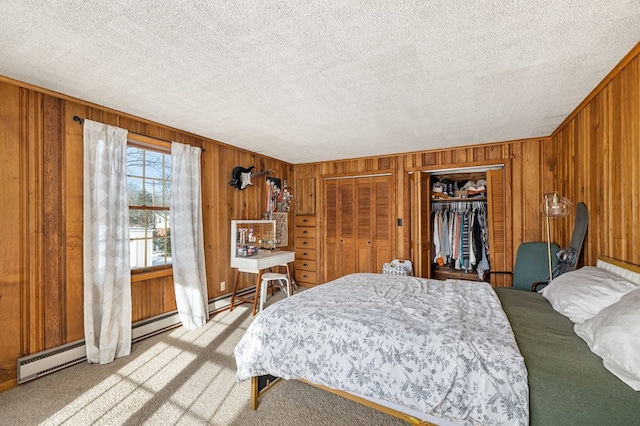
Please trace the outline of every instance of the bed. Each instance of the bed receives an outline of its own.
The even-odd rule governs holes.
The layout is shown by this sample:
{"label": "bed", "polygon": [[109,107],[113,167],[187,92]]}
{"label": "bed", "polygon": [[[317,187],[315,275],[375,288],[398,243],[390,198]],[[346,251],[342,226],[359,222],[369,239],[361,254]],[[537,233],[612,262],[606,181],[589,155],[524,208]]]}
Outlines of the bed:
{"label": "bed", "polygon": [[[441,281],[373,274],[354,274],[306,291],[272,305],[256,318],[236,347],[237,380],[252,379],[252,408],[257,408],[258,399],[277,378],[298,379],[373,407],[416,424],[530,424],[534,425],[573,424],[637,424],[640,411],[640,393],[616,376],[576,333],[580,326],[582,334],[596,320],[602,307],[587,305],[595,313],[592,318],[575,323],[575,306],[553,307],[562,299],[551,284],[545,295],[509,289],[493,289],[484,283],[451,280]],[[640,285],[640,269],[629,269],[615,261],[600,259],[597,268],[620,277],[634,289]],[[615,299],[598,296],[602,304],[614,305]],[[562,285],[562,290],[579,286]],[[577,273],[574,280],[585,280]],[[580,273],[591,275],[591,270]]]}

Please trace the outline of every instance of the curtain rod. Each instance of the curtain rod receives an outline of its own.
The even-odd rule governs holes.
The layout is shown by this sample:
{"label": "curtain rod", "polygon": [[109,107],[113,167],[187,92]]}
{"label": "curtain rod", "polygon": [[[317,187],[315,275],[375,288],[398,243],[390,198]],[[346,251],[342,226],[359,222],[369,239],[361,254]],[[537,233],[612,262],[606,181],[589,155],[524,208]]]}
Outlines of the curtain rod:
{"label": "curtain rod", "polygon": [[[168,143],[172,143],[173,141],[168,140],[155,137],[153,137],[139,133],[130,131],[127,132],[133,134],[150,138],[160,141]],[[83,124],[84,120],[84,119],[74,114],[73,119],[73,120],[77,122],[81,125]],[[202,152],[206,152],[206,149],[202,147],[198,147],[200,148]]]}

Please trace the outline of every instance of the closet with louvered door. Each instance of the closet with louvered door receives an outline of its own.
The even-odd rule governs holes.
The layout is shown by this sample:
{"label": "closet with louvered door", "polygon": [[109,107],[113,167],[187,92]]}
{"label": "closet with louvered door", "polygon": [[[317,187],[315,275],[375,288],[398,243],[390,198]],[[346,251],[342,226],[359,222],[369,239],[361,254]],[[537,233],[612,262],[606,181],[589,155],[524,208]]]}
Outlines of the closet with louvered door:
{"label": "closet with louvered door", "polygon": [[391,260],[395,251],[394,215],[395,203],[392,196],[393,181],[391,173],[382,173],[377,175],[336,177],[323,177],[323,215],[324,219],[323,238],[321,245],[323,264],[322,273],[324,283],[344,275],[357,272],[380,272],[383,264]]}
{"label": "closet with louvered door", "polygon": [[[438,279],[461,279],[477,281],[481,280],[482,270],[505,270],[506,226],[506,203],[503,165],[490,167],[427,171],[413,177],[412,204],[412,226],[412,259],[415,265],[416,275]],[[504,285],[497,282],[493,285]]]}

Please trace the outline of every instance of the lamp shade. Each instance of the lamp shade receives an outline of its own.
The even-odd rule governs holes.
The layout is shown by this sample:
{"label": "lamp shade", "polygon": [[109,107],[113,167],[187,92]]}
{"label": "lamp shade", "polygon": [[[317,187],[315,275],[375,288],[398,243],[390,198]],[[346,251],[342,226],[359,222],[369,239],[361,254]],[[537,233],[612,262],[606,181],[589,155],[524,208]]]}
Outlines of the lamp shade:
{"label": "lamp shade", "polygon": [[572,203],[568,198],[559,196],[557,192],[545,193],[540,210],[546,219],[548,256],[549,276],[549,280],[553,279],[552,263],[551,256],[550,227],[550,218],[560,218],[568,216],[570,214],[572,207]]}
{"label": "lamp shade", "polygon": [[571,211],[572,207],[572,203],[569,199],[565,197],[559,196],[557,192],[553,192],[544,194],[544,198],[541,207],[541,211],[544,216],[548,218],[554,218],[565,217],[569,215]]}

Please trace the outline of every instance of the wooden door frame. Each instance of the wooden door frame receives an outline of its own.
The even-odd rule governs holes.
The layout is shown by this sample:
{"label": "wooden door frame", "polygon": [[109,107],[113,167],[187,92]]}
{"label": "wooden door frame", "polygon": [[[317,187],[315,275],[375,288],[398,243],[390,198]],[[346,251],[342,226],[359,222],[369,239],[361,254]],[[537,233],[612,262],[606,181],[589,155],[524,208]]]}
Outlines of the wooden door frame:
{"label": "wooden door frame", "polygon": [[[497,160],[488,160],[473,162],[430,165],[411,167],[407,167],[403,172],[408,175],[416,173],[427,173],[431,174],[435,172],[453,170],[459,170],[462,172],[466,169],[480,169],[484,168],[488,169],[492,166],[501,167],[503,171],[504,186],[505,224],[506,235],[504,245],[504,256],[506,269],[509,270],[514,265],[508,265],[510,259],[513,259],[513,240],[511,236],[513,228],[512,215],[511,160],[509,158]],[[415,234],[413,227],[414,225],[414,216],[419,217],[414,208],[412,202],[409,208],[409,223],[411,227],[408,234],[411,236],[410,245],[412,262],[414,257],[413,249],[415,245],[413,238]],[[408,181],[410,187],[409,194],[413,194],[411,186],[414,179],[409,177]],[[430,212],[430,203],[431,199],[428,200]],[[422,265],[423,273],[424,276],[424,265]]]}

